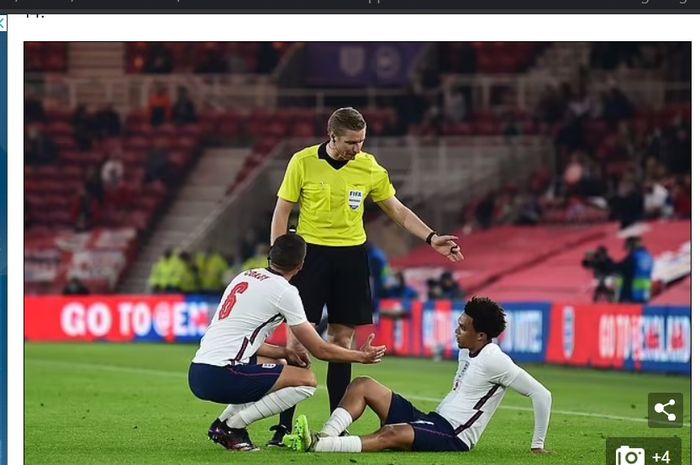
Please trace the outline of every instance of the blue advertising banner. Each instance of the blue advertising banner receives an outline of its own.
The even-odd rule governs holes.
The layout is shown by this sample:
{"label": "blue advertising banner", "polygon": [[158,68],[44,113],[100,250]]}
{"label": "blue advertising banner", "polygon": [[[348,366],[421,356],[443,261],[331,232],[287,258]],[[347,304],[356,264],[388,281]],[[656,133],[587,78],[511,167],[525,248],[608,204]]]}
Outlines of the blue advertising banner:
{"label": "blue advertising banner", "polygon": [[506,312],[506,329],[498,339],[498,343],[504,352],[510,355],[513,360],[527,362],[544,362],[546,357],[546,349],[549,338],[551,303],[504,303],[503,306]]}
{"label": "blue advertising banner", "polygon": [[307,85],[333,87],[366,87],[401,86],[408,83],[415,63],[425,45],[417,43],[359,43],[346,42],[342,43],[309,43],[305,45],[304,58],[305,81]]}

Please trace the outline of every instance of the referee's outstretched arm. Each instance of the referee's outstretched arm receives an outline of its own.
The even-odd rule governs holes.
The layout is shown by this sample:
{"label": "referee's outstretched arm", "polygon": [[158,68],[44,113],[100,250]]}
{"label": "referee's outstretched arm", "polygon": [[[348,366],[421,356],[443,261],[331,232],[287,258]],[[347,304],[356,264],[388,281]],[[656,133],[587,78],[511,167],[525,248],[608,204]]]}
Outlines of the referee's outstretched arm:
{"label": "referee's outstretched arm", "polygon": [[448,235],[441,235],[436,233],[423,222],[412,210],[407,207],[394,196],[378,203],[381,209],[395,222],[416,236],[426,241],[433,249],[453,262],[462,261],[464,258],[460,248],[455,241],[458,236]]}

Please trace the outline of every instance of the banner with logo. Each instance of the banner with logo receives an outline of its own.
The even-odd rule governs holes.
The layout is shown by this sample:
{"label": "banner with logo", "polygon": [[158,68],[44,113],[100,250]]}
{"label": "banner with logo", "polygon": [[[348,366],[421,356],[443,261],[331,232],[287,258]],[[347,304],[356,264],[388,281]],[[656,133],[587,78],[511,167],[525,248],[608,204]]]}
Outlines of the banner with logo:
{"label": "banner with logo", "polygon": [[549,338],[550,323],[549,323],[551,304],[544,302],[540,303],[504,303],[503,307],[506,312],[506,329],[498,338],[498,343],[503,351],[511,356],[513,360],[517,361],[541,363],[545,361],[546,349]]}
{"label": "banner with logo", "polygon": [[178,295],[172,296],[125,296],[69,297],[25,297],[25,338],[29,341],[98,341],[121,342],[141,341],[154,342],[198,342],[209,324],[211,303],[199,298],[191,299]]}
{"label": "banner with logo", "polygon": [[[387,345],[388,352],[395,355],[448,358],[457,358],[459,349],[456,342],[455,334],[458,318],[464,310],[464,301],[439,300],[423,302],[416,300],[383,299],[380,305],[381,316],[378,325],[378,342]],[[544,362],[546,344],[548,339],[550,303],[505,303],[507,330],[496,340],[502,349],[516,361],[535,362]]]}
{"label": "banner with logo", "polygon": [[[689,307],[674,307],[608,304],[569,305],[544,303],[503,303],[508,328],[495,341],[516,361],[581,366],[627,370],[690,374],[691,350],[691,320]],[[164,295],[156,296],[25,297],[25,337],[27,341],[198,342],[205,332],[219,299],[201,296]],[[455,330],[464,305],[462,301],[440,300],[432,301],[385,299],[380,302],[380,316],[376,325],[359,326],[355,343],[360,347],[373,331],[376,335],[375,344],[386,344],[389,355],[456,359],[459,350],[456,343]],[[287,330],[283,324],[267,341],[274,344],[285,344]]]}
{"label": "banner with logo", "polygon": [[575,305],[553,304],[550,322],[550,334],[546,360],[550,363],[641,371],[672,372],[690,374],[690,346],[691,334],[690,308],[674,307],[645,307],[640,305],[603,304]]}
{"label": "banner with logo", "polygon": [[309,43],[304,46],[304,59],[305,81],[307,85],[315,86],[346,87],[380,87],[389,86],[393,87],[405,85],[409,82],[414,65],[425,44],[415,43],[360,43],[345,42],[341,43]]}

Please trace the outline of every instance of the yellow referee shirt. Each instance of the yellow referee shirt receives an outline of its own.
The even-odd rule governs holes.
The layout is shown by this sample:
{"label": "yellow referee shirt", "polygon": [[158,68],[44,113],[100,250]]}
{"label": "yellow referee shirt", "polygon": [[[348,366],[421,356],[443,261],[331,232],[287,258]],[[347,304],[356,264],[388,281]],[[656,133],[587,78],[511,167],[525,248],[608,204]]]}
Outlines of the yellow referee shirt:
{"label": "yellow referee shirt", "polygon": [[300,204],[300,216],[297,231],[308,243],[326,246],[353,246],[362,244],[367,240],[363,224],[364,201],[369,193],[375,203],[383,201],[395,195],[396,191],[390,181],[387,171],[377,163],[373,155],[361,151],[354,159],[337,169],[321,156],[319,149],[327,157],[324,144],[304,148],[293,155],[289,163],[283,180],[277,195],[282,199]]}

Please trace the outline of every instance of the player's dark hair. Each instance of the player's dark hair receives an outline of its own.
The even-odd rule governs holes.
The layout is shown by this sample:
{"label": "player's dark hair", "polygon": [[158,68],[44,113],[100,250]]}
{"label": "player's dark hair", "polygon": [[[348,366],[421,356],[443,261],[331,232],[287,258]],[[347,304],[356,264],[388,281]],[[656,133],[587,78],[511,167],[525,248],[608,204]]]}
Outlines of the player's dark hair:
{"label": "player's dark hair", "polygon": [[361,113],[352,107],[344,107],[333,112],[328,121],[327,128],[329,134],[340,135],[349,130],[354,131],[358,131],[363,129],[366,127],[366,123]]}
{"label": "player's dark hair", "polygon": [[478,332],[485,332],[489,338],[494,338],[500,335],[504,330],[506,326],[505,313],[502,307],[487,297],[474,297],[465,304],[464,313],[468,316],[472,318],[474,329]]}
{"label": "player's dark hair", "polygon": [[275,241],[269,253],[270,264],[282,272],[287,272],[291,271],[303,263],[306,253],[306,243],[302,237],[293,233],[288,233],[278,237]]}

